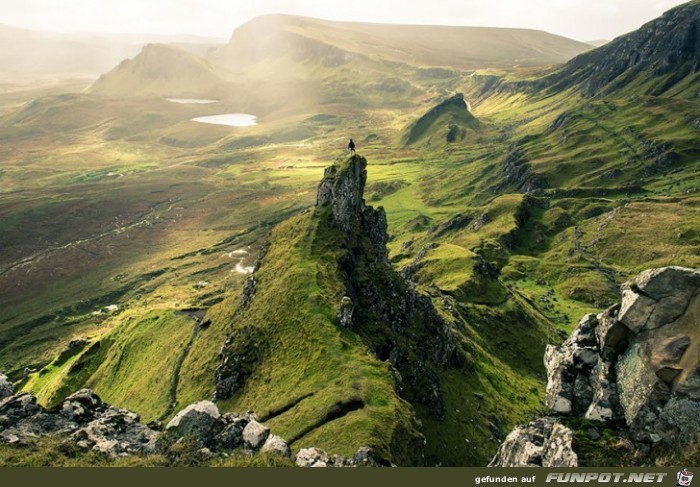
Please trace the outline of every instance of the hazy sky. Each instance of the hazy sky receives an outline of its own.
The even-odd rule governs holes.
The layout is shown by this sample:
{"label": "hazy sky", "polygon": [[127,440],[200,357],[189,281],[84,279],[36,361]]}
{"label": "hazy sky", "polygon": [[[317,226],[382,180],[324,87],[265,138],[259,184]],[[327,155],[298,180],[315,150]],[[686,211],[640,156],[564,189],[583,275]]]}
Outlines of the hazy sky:
{"label": "hazy sky", "polygon": [[0,23],[33,29],[67,32],[77,31],[130,32],[162,34],[194,34],[227,38],[236,26],[258,15],[269,13],[289,13],[330,19],[398,23],[459,25],[536,28],[582,40],[610,39],[635,29],[670,8],[685,1],[678,0],[342,0],[66,0],[0,0]]}

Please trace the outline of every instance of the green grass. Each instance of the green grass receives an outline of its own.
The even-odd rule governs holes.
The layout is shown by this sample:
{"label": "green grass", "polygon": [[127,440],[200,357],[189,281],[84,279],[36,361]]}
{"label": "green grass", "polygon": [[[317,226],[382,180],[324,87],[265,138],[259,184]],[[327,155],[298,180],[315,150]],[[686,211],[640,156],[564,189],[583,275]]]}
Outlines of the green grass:
{"label": "green grass", "polygon": [[86,386],[94,390],[107,402],[120,405],[139,412],[143,420],[147,422],[160,418],[168,409],[171,399],[173,365],[189,341],[193,331],[194,321],[191,317],[176,315],[172,312],[162,310],[152,312],[117,329],[108,337],[113,343],[99,367],[86,383]]}
{"label": "green grass", "polygon": [[[291,441],[293,449],[316,446],[338,454],[351,455],[361,446],[371,446],[380,454],[404,464],[413,462],[411,444],[417,440],[417,433],[410,406],[396,395],[387,365],[370,355],[357,335],[343,330],[336,324],[335,311],[341,297],[341,283],[335,259],[339,251],[337,231],[326,230],[320,237],[313,215],[307,214],[290,220],[275,228],[269,238],[270,248],[258,273],[254,305],[234,318],[232,331],[253,329],[252,336],[258,337],[252,345],[259,355],[254,374],[246,381],[244,388],[231,399],[220,403],[222,410],[242,411],[252,409],[279,435]],[[361,407],[333,421],[318,424],[319,419],[330,413],[339,403],[360,403]],[[286,410],[283,414],[275,415],[275,411]],[[315,242],[323,247],[315,250]]]}
{"label": "green grass", "polygon": [[[328,66],[318,60],[325,51],[314,44],[313,59],[301,66],[284,59],[260,62],[245,83],[215,106],[183,106],[155,98],[108,98],[92,94],[46,95],[44,87],[0,97],[0,134],[4,147],[0,184],[0,367],[18,381],[26,365],[38,369],[22,386],[51,406],[81,386],[93,386],[105,399],[152,419],[212,395],[219,348],[231,330],[254,329],[262,358],[257,372],[223,410],[254,410],[297,448],[314,445],[345,455],[367,444],[405,464],[413,461],[407,447],[424,432],[429,463],[483,465],[496,448],[488,422],[505,431],[541,409],[544,345],[560,341],[554,330],[570,331],[581,316],[617,301],[616,285],[644,268],[667,265],[699,266],[698,178],[700,105],[688,97],[624,96],[584,100],[573,90],[552,94],[484,89],[488,76],[519,82],[541,75],[527,70],[481,70],[474,75],[396,66],[389,77],[376,59],[352,65]],[[351,135],[370,161],[367,200],[387,210],[391,255],[399,269],[409,265],[424,246],[437,243],[413,278],[451,324],[468,358],[466,367],[439,372],[447,419],[437,422],[420,404],[414,408],[396,394],[388,366],[366,351],[368,339],[337,328],[335,314],[343,290],[338,272],[338,236],[315,225],[312,214],[293,216],[311,205],[324,167],[337,158]],[[471,119],[423,119],[415,146],[399,143],[414,121],[455,90],[464,91],[479,125]],[[284,220],[272,233],[273,249],[259,275],[258,308],[235,314],[244,277],[235,265],[251,266],[267,232]],[[544,189],[526,197],[502,185],[506,155],[515,148],[522,152],[530,172],[547,182]],[[192,117],[237,111],[244,107],[259,116],[260,126],[238,129],[191,123]],[[211,326],[193,336],[194,321],[173,311],[186,308],[207,308]],[[340,402],[362,401],[363,407],[324,425],[316,424]],[[0,457],[42,464],[41,451],[2,449]],[[97,351],[64,355],[68,342],[79,337],[101,345]],[[438,235],[436,231],[457,215],[473,217],[469,225]],[[55,464],[100,463],[96,456],[46,457]],[[451,124],[468,126],[459,143],[446,143]],[[117,314],[92,313],[112,303],[121,307]],[[325,43],[326,25],[310,25]],[[694,89],[691,80],[675,89],[679,95]],[[365,41],[345,37],[344,48]],[[252,86],[262,99],[245,99]],[[133,462],[164,462],[158,457]]]}

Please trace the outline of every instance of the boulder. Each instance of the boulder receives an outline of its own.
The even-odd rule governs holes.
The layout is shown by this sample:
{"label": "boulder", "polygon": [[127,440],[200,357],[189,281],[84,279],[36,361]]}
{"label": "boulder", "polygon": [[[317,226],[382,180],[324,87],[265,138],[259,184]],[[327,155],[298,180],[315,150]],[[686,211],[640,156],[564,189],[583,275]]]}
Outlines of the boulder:
{"label": "boulder", "polygon": [[[624,420],[628,428],[628,437],[643,448],[649,449],[649,444],[660,442],[693,442],[700,436],[700,270],[677,267],[646,270],[622,286],[622,302],[598,315],[586,315],[570,337],[560,346],[548,346],[545,353],[548,380],[545,401],[551,413],[577,416],[596,421]],[[554,425],[552,418],[542,418],[532,423],[517,427],[502,444],[492,464],[501,466],[535,464],[550,466],[568,465],[574,462],[569,454],[571,441],[566,430]]]}
{"label": "boulder", "polygon": [[242,433],[244,444],[248,447],[256,451],[264,445],[270,433],[270,429],[253,419],[251,419],[245,427]]}
{"label": "boulder", "polygon": [[295,460],[297,466],[302,467],[327,467],[329,463],[329,456],[325,451],[315,448],[307,448],[305,449],[301,449],[297,454]]}
{"label": "boulder", "polygon": [[[700,326],[700,271],[676,267],[647,270],[625,285],[619,320],[633,332],[627,338],[629,345],[617,358],[615,369],[617,377],[619,401],[634,440],[651,443],[663,440],[673,441],[680,436],[688,438],[700,432],[700,415],[691,414],[700,407]],[[652,306],[646,306],[639,296],[652,301]]]}
{"label": "boulder", "polygon": [[36,397],[27,393],[21,393],[16,395],[7,397],[4,399],[0,400],[0,430],[14,425],[23,419],[34,415],[42,411],[36,402]]}
{"label": "boulder", "polygon": [[161,434],[140,423],[138,415],[128,410],[109,407],[104,413],[74,433],[71,437],[79,447],[114,456],[123,456],[131,454],[148,454],[157,452],[157,440]]}
{"label": "boulder", "polygon": [[372,448],[368,447],[360,447],[353,457],[352,462],[353,466],[364,467],[388,467],[392,464],[376,456]]}
{"label": "boulder", "polygon": [[99,414],[105,411],[105,407],[100,397],[92,391],[88,389],[83,389],[71,395],[63,402],[60,414],[70,420],[80,423],[86,423],[92,420]]}
{"label": "boulder", "polygon": [[212,442],[212,446],[218,449],[232,449],[239,448],[243,443],[243,432],[249,421],[249,418],[241,417],[231,413],[226,413],[219,418],[217,427],[214,428],[220,431],[213,436]]}
{"label": "boulder", "polygon": [[344,296],[341,301],[337,317],[341,326],[347,328],[351,327],[353,322],[354,309],[354,305],[352,300],[349,296]]}
{"label": "boulder", "polygon": [[12,383],[6,375],[0,373],[0,400],[13,395],[14,393],[14,388]]}
{"label": "boulder", "polygon": [[172,431],[181,436],[195,436],[201,439],[205,442],[209,439],[212,429],[216,423],[220,416],[218,408],[212,401],[200,401],[187,407],[179,412],[166,426],[166,431]]}
{"label": "boulder", "polygon": [[528,424],[517,426],[506,438],[489,464],[490,467],[518,467],[535,466],[558,467],[576,467],[578,463],[578,458],[571,445],[574,433],[568,428],[553,418],[540,418]]}
{"label": "boulder", "polygon": [[265,442],[259,451],[263,452],[269,452],[277,454],[282,456],[287,457],[291,456],[291,451],[286,441],[285,441],[280,437],[276,435],[270,435]]}
{"label": "boulder", "polygon": [[40,411],[33,415],[21,419],[11,426],[0,432],[0,442],[12,444],[25,445],[35,442],[43,436],[54,435],[64,435],[72,433],[78,429],[78,424],[60,415],[54,414],[50,414]]}
{"label": "boulder", "polygon": [[680,267],[666,267],[658,269],[651,269],[643,272],[633,279],[621,286],[622,296],[622,303],[618,318],[620,322],[636,333],[646,330],[655,330],[673,322],[686,313],[688,305],[700,288],[700,270],[689,269]]}

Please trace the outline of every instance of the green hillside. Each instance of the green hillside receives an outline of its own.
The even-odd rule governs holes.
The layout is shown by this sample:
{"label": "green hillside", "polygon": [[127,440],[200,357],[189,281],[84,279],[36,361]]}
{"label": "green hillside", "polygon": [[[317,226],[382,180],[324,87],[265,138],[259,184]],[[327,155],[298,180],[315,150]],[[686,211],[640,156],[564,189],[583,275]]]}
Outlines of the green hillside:
{"label": "green hillside", "polygon": [[[337,22],[286,15],[269,15],[257,18],[237,29],[228,45],[211,55],[212,59],[225,61],[232,69],[239,63],[246,65],[269,57],[288,54],[288,49],[305,58],[313,52],[327,63],[341,64],[350,62],[358,56],[366,56],[372,59],[423,67],[439,67],[461,70],[498,67],[533,66],[544,66],[562,63],[581,53],[591,49],[590,45],[537,30],[475,27],[424,26],[380,24],[349,22]],[[306,53],[297,49],[304,46]]]}
{"label": "green hillside", "polygon": [[[546,344],[560,343],[583,314],[602,310],[619,300],[619,285],[643,269],[671,265],[700,267],[700,115],[698,66],[698,2],[693,0],[635,32],[560,64],[578,53],[575,45],[534,32],[491,31],[482,59],[458,46],[476,32],[470,28],[390,27],[275,16],[259,18],[236,30],[230,44],[205,59],[176,49],[153,45],[103,78],[86,93],[60,94],[41,85],[0,96],[0,371],[51,407],[80,387],[90,387],[115,405],[132,408],[146,420],[167,419],[186,404],[215,396],[222,411],[253,411],[296,449],[313,446],[346,456],[367,445],[398,465],[485,465],[510,427],[541,413],[545,374],[542,358]],[[197,124],[191,118],[240,111],[258,115],[258,125],[244,128]],[[217,97],[210,105],[182,105],[161,99],[166,96]],[[557,44],[530,64],[528,56],[551,41]],[[352,136],[361,156],[340,155]],[[348,200],[326,197],[335,186]],[[438,37],[448,31],[454,45]]]}
{"label": "green hillside", "polygon": [[458,94],[432,108],[422,116],[406,128],[402,137],[403,142],[408,145],[419,144],[424,144],[441,147],[447,144],[465,141],[469,137],[474,137],[481,127],[479,121],[470,113],[466,102],[462,94]]}

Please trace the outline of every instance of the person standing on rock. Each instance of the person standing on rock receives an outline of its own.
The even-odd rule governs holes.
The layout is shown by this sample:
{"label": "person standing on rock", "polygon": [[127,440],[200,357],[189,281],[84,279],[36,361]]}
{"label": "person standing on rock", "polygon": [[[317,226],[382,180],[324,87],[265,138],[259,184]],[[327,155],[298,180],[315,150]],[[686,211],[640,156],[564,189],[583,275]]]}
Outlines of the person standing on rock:
{"label": "person standing on rock", "polygon": [[348,145],[348,149],[350,153],[354,155],[356,153],[355,148],[356,146],[352,138],[351,138]]}

